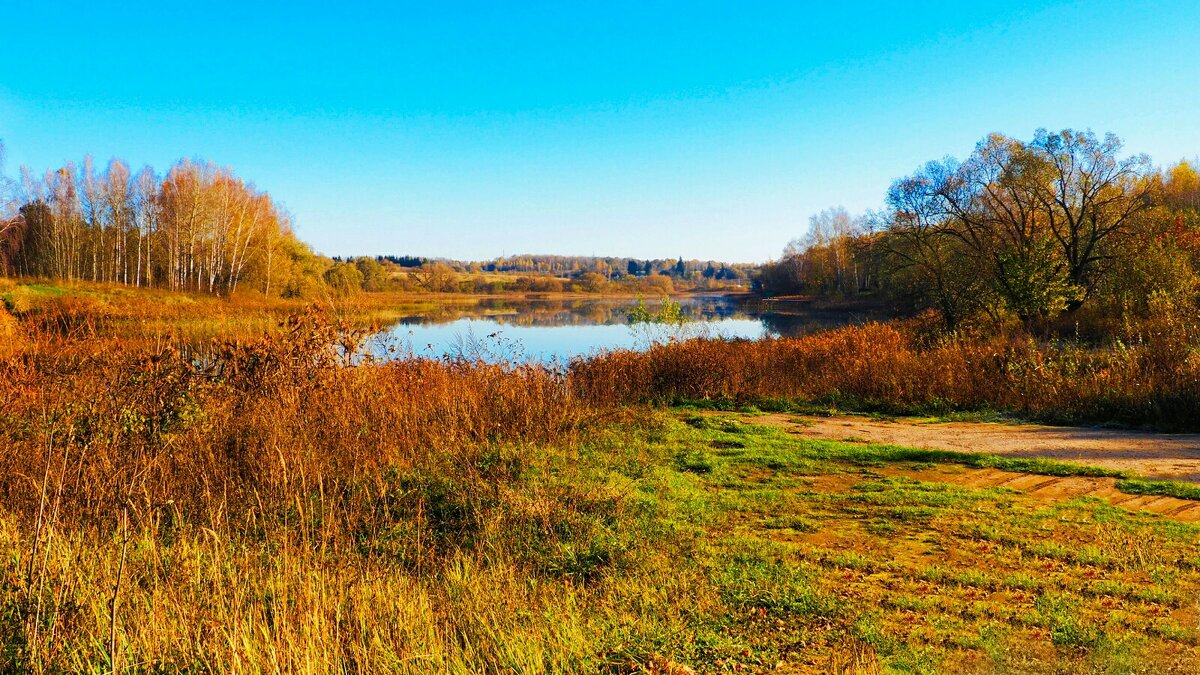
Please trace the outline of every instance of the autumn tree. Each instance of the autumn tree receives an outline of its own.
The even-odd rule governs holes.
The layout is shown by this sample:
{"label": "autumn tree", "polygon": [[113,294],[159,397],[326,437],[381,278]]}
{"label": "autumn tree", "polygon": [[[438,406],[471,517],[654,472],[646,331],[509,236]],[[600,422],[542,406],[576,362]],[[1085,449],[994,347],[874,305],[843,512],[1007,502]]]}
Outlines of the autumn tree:
{"label": "autumn tree", "polygon": [[949,235],[945,227],[944,216],[936,201],[928,198],[929,179],[923,175],[899,180],[889,190],[888,201],[894,213],[891,227],[881,246],[886,265],[892,279],[891,292],[906,302],[909,308],[931,307],[938,311],[947,327],[953,328],[968,317],[986,306],[986,284],[967,247],[960,238]]}
{"label": "autumn tree", "polygon": [[134,175],[125,163],[114,159],[100,172],[89,157],[79,166],[69,164],[39,177],[23,166],[20,197],[8,197],[15,192],[10,180],[0,186],[0,273],[84,280],[225,294],[236,293],[248,279],[252,288],[269,294],[319,284],[326,265],[292,235],[289,218],[268,196],[223,167],[184,160],[176,164],[161,181],[149,166]]}
{"label": "autumn tree", "polygon": [[408,273],[409,278],[421,288],[429,292],[441,292],[453,290],[455,275],[452,269],[444,263],[435,261],[427,263],[418,268],[413,270]]}
{"label": "autumn tree", "polygon": [[943,274],[933,274],[933,268],[949,271],[950,258],[966,259],[970,270],[980,275],[965,287],[981,283],[1007,308],[1026,321],[1078,308],[1095,288],[1099,276],[1115,254],[1111,243],[1132,226],[1138,215],[1152,205],[1154,185],[1146,156],[1120,157],[1121,142],[1111,134],[1102,139],[1089,132],[1064,131],[1053,134],[1040,129],[1029,144],[997,134],[987,137],[964,163],[951,159],[930,163],[913,175],[893,184],[888,201],[896,215],[888,233],[906,246],[891,246],[908,267],[925,270],[927,282],[939,288]]}
{"label": "autumn tree", "polygon": [[354,258],[353,263],[362,275],[362,289],[368,291],[380,291],[384,290],[390,275],[388,271],[380,262],[373,258],[365,257]]}
{"label": "autumn tree", "polygon": [[24,235],[24,223],[19,210],[19,203],[16,183],[7,177],[4,172],[5,152],[3,142],[0,140],[0,275],[15,274],[16,257]]}
{"label": "autumn tree", "polygon": [[867,232],[870,215],[853,216],[843,206],[824,210],[810,217],[807,234],[788,242],[779,261],[764,266],[757,278],[758,287],[772,293],[803,293],[827,296],[848,297],[868,289],[870,265],[867,260],[868,249],[859,239]]}
{"label": "autumn tree", "polygon": [[363,286],[364,275],[353,262],[336,262],[324,272],[323,278],[327,286],[334,292],[341,295],[348,295],[360,292]]}

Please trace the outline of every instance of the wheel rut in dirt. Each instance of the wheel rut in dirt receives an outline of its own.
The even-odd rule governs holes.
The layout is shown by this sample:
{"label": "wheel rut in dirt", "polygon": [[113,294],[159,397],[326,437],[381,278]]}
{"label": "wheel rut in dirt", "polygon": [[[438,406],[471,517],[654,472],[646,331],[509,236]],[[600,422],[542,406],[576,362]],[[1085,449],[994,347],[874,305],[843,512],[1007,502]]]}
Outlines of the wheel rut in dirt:
{"label": "wheel rut in dirt", "polygon": [[[905,420],[887,421],[854,416],[822,417],[781,414],[741,416],[744,423],[778,427],[803,438],[849,442],[891,444],[900,446],[1034,458],[1044,458],[1134,472],[1147,478],[1200,482],[1200,435],[1175,435],[1117,430],[986,423],[940,423]],[[1116,488],[1116,479],[1079,476],[1058,477],[940,463],[932,468],[915,470],[894,466],[881,469],[881,473],[927,481],[950,483],[977,488],[1001,487],[1016,490],[1036,500],[1054,503],[1081,497],[1096,497],[1126,510],[1151,512],[1179,521],[1200,522],[1200,501],[1153,495],[1133,495]]]}

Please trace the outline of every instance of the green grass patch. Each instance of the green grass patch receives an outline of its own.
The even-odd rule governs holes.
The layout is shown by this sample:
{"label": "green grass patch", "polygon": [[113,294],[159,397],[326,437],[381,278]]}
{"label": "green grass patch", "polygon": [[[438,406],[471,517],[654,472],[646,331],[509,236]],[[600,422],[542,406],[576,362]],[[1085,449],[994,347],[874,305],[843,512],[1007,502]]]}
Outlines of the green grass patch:
{"label": "green grass patch", "polygon": [[1200,485],[1173,481],[1163,481],[1132,478],[1116,481],[1116,488],[1128,494],[1166,496],[1190,500],[1200,500]]}

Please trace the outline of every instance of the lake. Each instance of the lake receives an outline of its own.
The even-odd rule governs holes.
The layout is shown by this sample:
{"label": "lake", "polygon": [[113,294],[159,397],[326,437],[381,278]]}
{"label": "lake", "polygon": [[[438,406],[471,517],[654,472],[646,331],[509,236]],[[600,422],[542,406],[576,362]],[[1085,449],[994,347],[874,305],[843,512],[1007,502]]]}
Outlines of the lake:
{"label": "lake", "polygon": [[[531,360],[564,363],[575,357],[616,349],[645,349],[653,342],[672,338],[707,337],[758,339],[767,336],[791,336],[862,321],[865,317],[844,311],[818,310],[799,303],[764,303],[735,296],[695,295],[677,298],[685,321],[681,326],[629,325],[628,314],[639,303],[636,298],[560,299],[523,299],[487,298],[438,304],[433,309],[402,318],[386,328],[384,336],[399,354],[433,357],[460,356],[495,361]],[[661,305],[661,301],[644,301],[651,313]]]}

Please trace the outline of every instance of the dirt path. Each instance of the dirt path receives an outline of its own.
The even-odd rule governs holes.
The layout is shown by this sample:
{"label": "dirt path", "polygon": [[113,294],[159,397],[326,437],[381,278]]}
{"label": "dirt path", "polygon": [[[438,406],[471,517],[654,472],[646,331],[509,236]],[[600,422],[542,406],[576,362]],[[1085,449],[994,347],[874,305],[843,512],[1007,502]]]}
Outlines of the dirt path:
{"label": "dirt path", "polygon": [[911,447],[977,452],[1020,457],[1037,457],[1131,471],[1147,477],[1194,482],[1200,482],[1200,434],[1179,435],[1104,429],[985,423],[933,423],[910,420],[882,421],[859,416],[819,417],[773,414],[746,418],[746,422],[779,426],[804,437],[833,440],[892,444]]}
{"label": "dirt path", "polygon": [[[1115,430],[979,423],[934,423],[911,420],[881,421],[859,416],[823,417],[771,414],[744,417],[746,423],[781,427],[799,436],[836,441],[882,443],[912,447],[988,453],[1013,456],[1047,458],[1132,471],[1147,477],[1200,482],[1200,435],[1169,435]],[[973,487],[1008,487],[1040,501],[1057,502],[1083,496],[1100,498],[1124,509],[1153,512],[1179,521],[1200,522],[1200,501],[1123,493],[1115,487],[1115,478],[1057,477],[959,466],[949,464],[918,471],[890,468],[885,473],[930,481],[953,483]]]}

